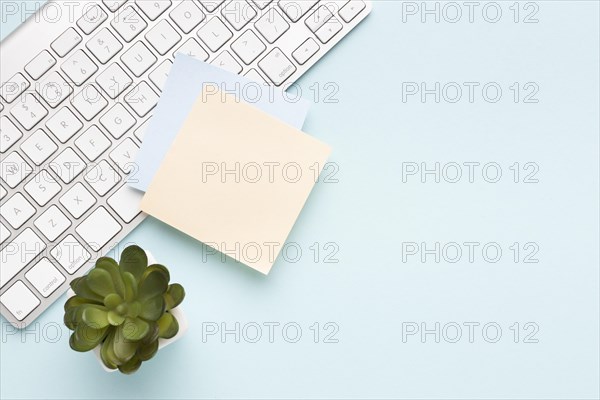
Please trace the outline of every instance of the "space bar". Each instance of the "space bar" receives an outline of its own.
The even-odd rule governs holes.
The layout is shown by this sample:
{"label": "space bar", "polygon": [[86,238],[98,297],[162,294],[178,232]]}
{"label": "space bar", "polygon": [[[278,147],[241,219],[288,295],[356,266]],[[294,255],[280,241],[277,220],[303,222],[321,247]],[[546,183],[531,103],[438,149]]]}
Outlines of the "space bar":
{"label": "space bar", "polygon": [[7,244],[5,248],[0,253],[0,263],[2,266],[0,269],[0,289],[7,283],[46,248],[46,244],[35,234],[31,228],[27,228],[11,242]]}

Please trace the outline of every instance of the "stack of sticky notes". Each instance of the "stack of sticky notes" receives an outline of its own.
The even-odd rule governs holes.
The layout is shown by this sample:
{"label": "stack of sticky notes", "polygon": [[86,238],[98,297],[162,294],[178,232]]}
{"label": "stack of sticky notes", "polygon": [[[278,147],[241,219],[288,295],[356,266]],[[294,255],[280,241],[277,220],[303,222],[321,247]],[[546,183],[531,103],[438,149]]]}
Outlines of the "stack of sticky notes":
{"label": "stack of sticky notes", "polygon": [[291,101],[282,90],[254,82],[179,53],[170,71],[160,100],[146,129],[142,146],[136,158],[138,173],[128,184],[145,192],[141,206],[143,211],[239,261],[265,274],[271,269],[306,201],[331,151],[327,145],[300,131],[308,111],[308,104],[304,101]]}

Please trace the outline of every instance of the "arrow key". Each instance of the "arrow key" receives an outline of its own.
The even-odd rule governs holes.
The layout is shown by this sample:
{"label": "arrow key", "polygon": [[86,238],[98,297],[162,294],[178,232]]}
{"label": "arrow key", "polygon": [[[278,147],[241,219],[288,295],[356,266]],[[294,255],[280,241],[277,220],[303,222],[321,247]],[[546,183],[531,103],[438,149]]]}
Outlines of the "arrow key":
{"label": "arrow key", "polygon": [[336,34],[342,30],[342,25],[336,18],[332,18],[320,28],[315,33],[318,38],[322,43],[326,43],[330,41]]}
{"label": "arrow key", "polygon": [[318,52],[319,46],[315,40],[311,38],[309,38],[292,53],[293,58],[301,65],[305,64],[312,56]]}

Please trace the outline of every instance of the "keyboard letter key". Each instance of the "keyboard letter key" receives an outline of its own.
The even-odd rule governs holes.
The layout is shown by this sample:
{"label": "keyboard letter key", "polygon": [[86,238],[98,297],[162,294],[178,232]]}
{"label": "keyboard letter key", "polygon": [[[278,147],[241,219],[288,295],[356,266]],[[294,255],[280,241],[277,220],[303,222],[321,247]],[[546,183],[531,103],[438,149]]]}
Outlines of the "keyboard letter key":
{"label": "keyboard letter key", "polygon": [[125,96],[125,101],[129,104],[139,117],[143,117],[151,111],[158,101],[159,97],[150,87],[146,82],[141,82]]}
{"label": "keyboard letter key", "polygon": [[83,222],[75,230],[94,251],[98,251],[103,247],[122,229],[120,224],[109,214],[104,207],[99,207]]}
{"label": "keyboard letter key", "polygon": [[50,163],[50,167],[60,178],[64,183],[68,184],[84,170],[87,164],[70,148],[67,148],[57,157]]}
{"label": "keyboard letter key", "polygon": [[72,104],[81,114],[87,121],[90,121],[104,109],[109,104],[93,85],[88,85],[71,100]]}
{"label": "keyboard letter key", "polygon": [[46,122],[46,126],[56,137],[61,143],[65,143],[84,126],[81,122],[67,107],[63,107]]}
{"label": "keyboard letter key", "polygon": [[84,187],[82,183],[78,182],[60,198],[60,202],[74,218],[79,218],[93,206],[96,202],[96,198]]}
{"label": "keyboard letter key", "polygon": [[61,188],[59,184],[55,180],[46,170],[43,170],[38,174],[23,187],[39,206],[44,206],[56,195],[60,192]]}
{"label": "keyboard letter key", "polygon": [[21,148],[26,155],[38,166],[48,159],[58,148],[58,147],[46,134],[43,130],[39,129],[21,145]]}
{"label": "keyboard letter key", "polygon": [[228,29],[218,17],[214,17],[201,27],[197,33],[200,39],[208,46],[211,51],[216,52],[233,36],[232,32]]}

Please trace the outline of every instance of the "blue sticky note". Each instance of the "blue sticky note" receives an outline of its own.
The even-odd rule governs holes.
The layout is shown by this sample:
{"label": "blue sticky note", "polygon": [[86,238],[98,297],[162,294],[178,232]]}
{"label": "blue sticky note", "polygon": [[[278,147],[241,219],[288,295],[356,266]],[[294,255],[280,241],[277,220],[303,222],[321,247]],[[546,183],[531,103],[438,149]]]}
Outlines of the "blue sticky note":
{"label": "blue sticky note", "polygon": [[210,95],[208,91],[217,90],[223,93],[231,94],[244,101],[296,128],[301,129],[308,113],[309,105],[307,101],[285,93],[282,89],[256,82],[183,54],[177,54],[158,103],[144,133],[142,146],[136,157],[136,170],[129,176],[128,185],[145,192],[159,168],[171,145],[199,96],[203,95],[203,88],[208,87],[204,95]]}

